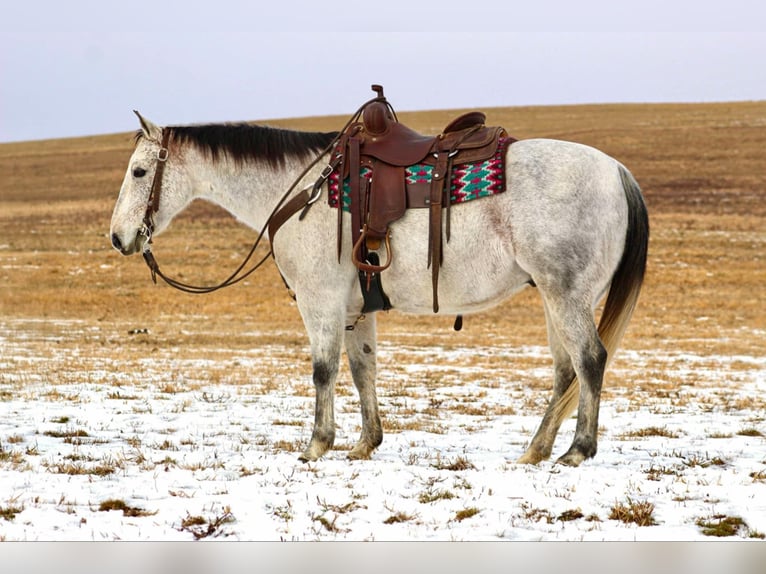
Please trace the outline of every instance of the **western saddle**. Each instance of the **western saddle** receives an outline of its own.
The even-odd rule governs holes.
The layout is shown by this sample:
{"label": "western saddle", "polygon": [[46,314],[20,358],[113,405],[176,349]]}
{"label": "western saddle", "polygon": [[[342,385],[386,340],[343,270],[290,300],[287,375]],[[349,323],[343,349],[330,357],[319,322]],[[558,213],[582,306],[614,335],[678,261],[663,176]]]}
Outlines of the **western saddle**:
{"label": "western saddle", "polygon": [[[399,122],[393,109],[384,96],[382,85],[372,85],[377,97],[366,103],[339,135],[331,153],[330,163],[314,186],[315,192],[336,171],[339,181],[337,198],[329,197],[330,202],[338,207],[337,250],[339,261],[342,247],[344,181],[347,185],[352,223],[352,261],[359,270],[366,312],[390,308],[390,304],[380,285],[380,273],[389,267],[393,259],[390,225],[402,217],[408,208],[429,208],[429,243],[427,265],[432,269],[433,311],[438,312],[438,274],[442,260],[443,213],[446,209],[446,239],[450,238],[449,217],[452,165],[488,160],[497,153],[500,137],[514,141],[502,127],[485,127],[485,113],[475,111],[464,114],[451,121],[438,136],[421,135]],[[423,164],[430,167],[431,181],[407,182],[406,167]],[[384,243],[388,260],[381,265],[376,252]],[[374,285],[379,293],[371,297],[378,302],[371,304],[368,295]],[[365,167],[371,178],[361,175]]]}

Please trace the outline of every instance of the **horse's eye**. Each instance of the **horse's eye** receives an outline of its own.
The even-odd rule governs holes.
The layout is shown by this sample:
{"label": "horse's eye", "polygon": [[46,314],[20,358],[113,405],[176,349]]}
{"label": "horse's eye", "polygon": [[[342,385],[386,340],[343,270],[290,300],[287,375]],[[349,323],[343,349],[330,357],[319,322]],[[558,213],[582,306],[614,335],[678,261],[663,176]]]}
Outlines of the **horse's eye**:
{"label": "horse's eye", "polygon": [[140,178],[146,175],[146,170],[142,168],[135,168],[133,171],[133,176],[137,178]]}

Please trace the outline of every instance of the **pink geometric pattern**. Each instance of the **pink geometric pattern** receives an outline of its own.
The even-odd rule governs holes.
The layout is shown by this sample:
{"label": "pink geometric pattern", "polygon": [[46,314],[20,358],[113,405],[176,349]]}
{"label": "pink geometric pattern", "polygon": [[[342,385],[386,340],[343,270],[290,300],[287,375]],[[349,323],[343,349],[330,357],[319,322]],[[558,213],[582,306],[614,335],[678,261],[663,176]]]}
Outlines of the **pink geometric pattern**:
{"label": "pink geometric pattern", "polygon": [[[505,166],[505,157],[508,146],[515,140],[508,138],[500,138],[496,153],[492,158],[479,162],[453,164],[450,182],[450,204],[457,204],[501,193],[506,190]],[[431,184],[432,178],[433,166],[425,164],[417,164],[404,169],[407,184],[422,183]],[[338,207],[339,174],[335,170],[328,179],[329,193],[329,205],[334,208]],[[347,177],[343,183],[343,209],[348,212],[350,208],[350,189]],[[372,170],[364,166],[360,171],[360,176],[371,180],[373,175]]]}

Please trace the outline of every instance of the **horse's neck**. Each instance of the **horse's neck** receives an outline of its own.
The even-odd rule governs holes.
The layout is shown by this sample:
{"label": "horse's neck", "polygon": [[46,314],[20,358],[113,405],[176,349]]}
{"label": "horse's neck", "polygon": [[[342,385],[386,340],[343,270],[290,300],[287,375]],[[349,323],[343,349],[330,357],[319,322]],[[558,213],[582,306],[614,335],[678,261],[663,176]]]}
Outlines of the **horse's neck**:
{"label": "horse's neck", "polygon": [[227,160],[214,162],[209,159],[200,157],[192,159],[189,165],[195,165],[192,176],[195,198],[205,199],[221,206],[238,219],[254,229],[259,230],[266,224],[269,215],[303,168],[297,161],[288,159],[283,167],[274,167],[265,162],[247,162],[239,166]]}

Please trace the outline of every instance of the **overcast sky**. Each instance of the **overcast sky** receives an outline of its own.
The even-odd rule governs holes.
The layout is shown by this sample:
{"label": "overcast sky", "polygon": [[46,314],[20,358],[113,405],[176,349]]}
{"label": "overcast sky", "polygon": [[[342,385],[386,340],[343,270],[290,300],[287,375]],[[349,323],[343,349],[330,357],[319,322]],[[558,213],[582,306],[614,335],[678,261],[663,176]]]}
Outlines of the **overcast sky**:
{"label": "overcast sky", "polygon": [[685,102],[766,99],[766,3],[761,0],[558,0],[311,0],[151,0],[16,0],[4,3],[0,19],[0,142],[122,132],[137,128],[133,108],[160,125],[278,118],[351,113],[371,95],[370,83],[382,83],[397,110],[614,102]]}

